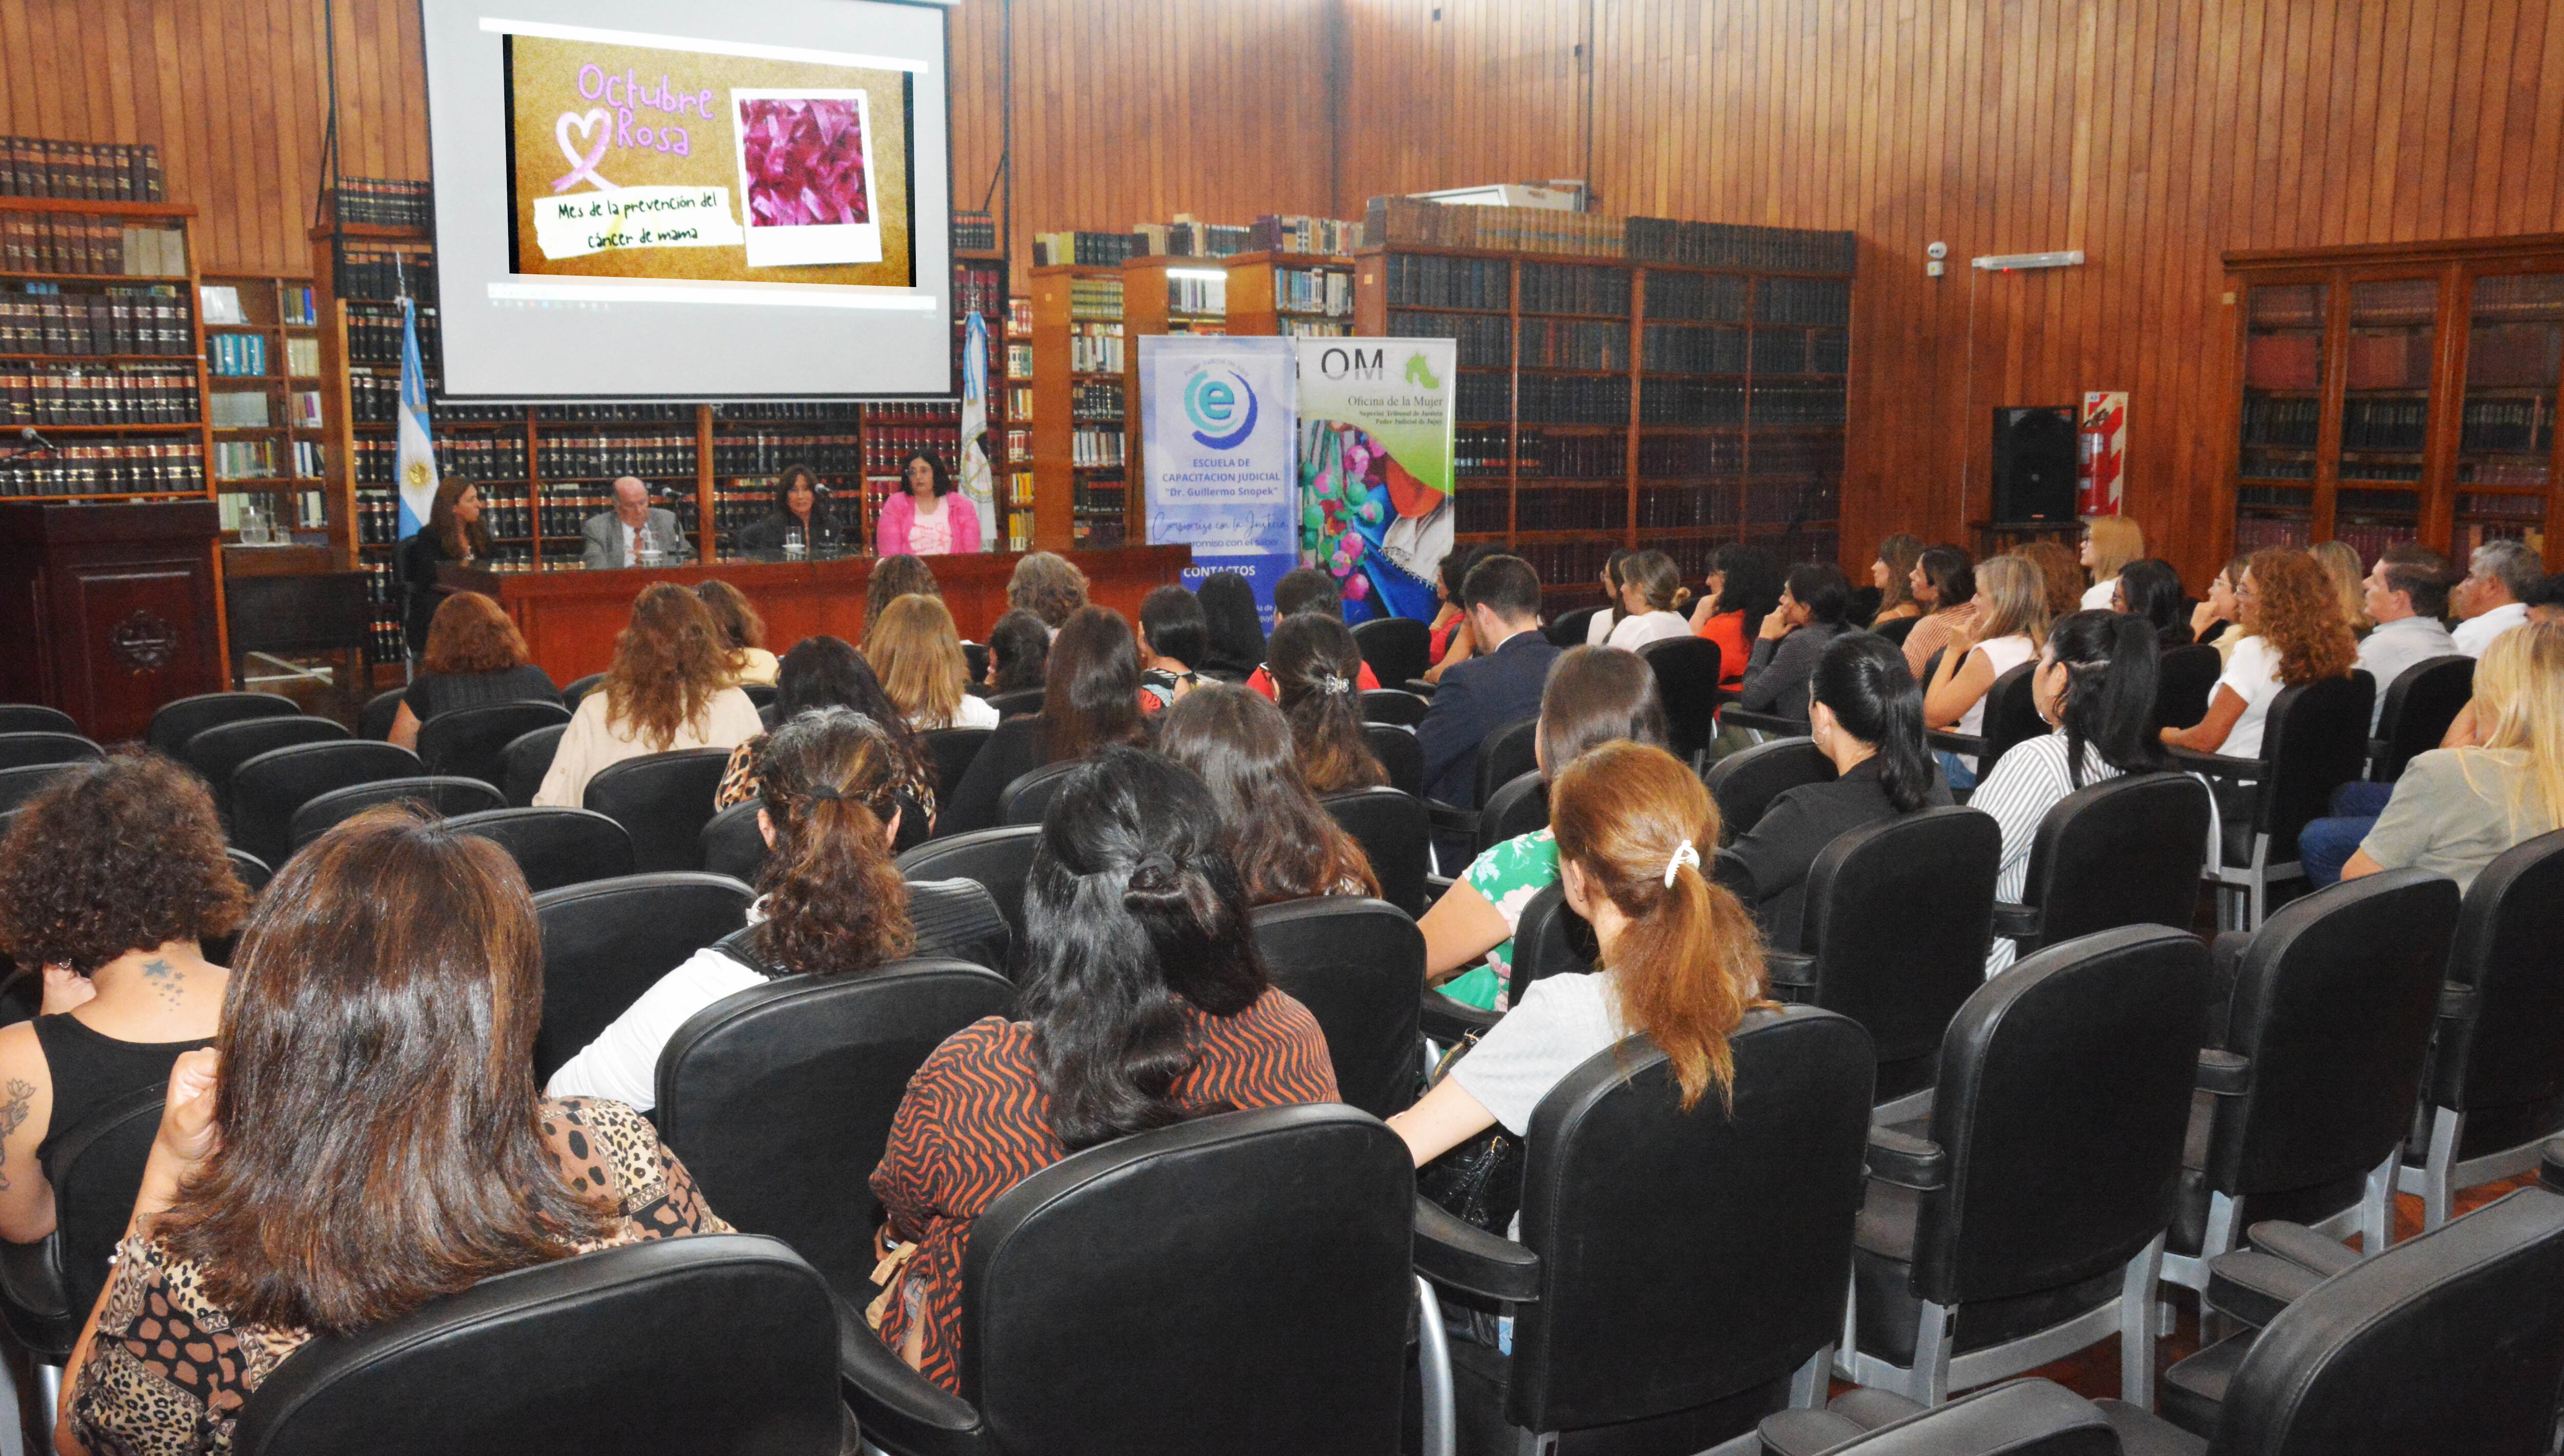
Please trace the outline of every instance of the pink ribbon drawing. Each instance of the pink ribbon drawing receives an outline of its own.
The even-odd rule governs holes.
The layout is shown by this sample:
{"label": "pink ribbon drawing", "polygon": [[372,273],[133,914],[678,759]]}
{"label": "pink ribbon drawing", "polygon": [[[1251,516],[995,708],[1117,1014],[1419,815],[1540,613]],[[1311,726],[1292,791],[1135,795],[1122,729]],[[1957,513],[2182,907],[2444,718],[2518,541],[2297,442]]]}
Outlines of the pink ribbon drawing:
{"label": "pink ribbon drawing", "polygon": [[[583,113],[564,112],[556,120],[555,141],[573,166],[572,171],[552,182],[551,189],[556,193],[565,191],[582,180],[591,181],[604,190],[616,187],[595,170],[613,141],[612,114],[602,106]],[[569,137],[573,127],[583,135],[592,130],[596,138],[584,157]]]}

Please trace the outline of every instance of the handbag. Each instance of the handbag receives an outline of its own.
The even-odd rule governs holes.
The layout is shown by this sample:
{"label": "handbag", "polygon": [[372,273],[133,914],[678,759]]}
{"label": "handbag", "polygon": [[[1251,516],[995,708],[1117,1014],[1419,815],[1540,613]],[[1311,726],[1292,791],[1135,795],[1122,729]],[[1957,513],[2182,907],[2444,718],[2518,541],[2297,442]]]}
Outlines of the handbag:
{"label": "handbag", "polygon": [[[1505,1237],[1521,1204],[1526,1157],[1525,1143],[1497,1124],[1442,1153],[1417,1170],[1418,1193],[1454,1216],[1486,1232]],[[1428,1089],[1442,1080],[1457,1061],[1476,1045],[1480,1034],[1474,1032],[1443,1055],[1425,1081]]]}

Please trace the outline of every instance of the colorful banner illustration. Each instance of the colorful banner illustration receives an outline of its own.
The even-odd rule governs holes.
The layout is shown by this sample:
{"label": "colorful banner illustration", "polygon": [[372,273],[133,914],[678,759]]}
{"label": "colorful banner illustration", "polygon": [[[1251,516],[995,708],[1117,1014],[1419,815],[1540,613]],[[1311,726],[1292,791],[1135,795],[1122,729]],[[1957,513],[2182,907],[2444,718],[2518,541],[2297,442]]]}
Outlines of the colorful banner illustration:
{"label": "colorful banner illustration", "polygon": [[1295,356],[1288,338],[1197,335],[1141,335],[1138,341],[1145,520],[1150,544],[1190,544],[1194,561],[1184,574],[1188,586],[1215,570],[1233,570],[1247,578],[1269,623],[1274,584],[1298,562]]}
{"label": "colorful banner illustration", "polygon": [[1314,337],[1296,339],[1300,395],[1299,544],[1304,562],[1329,569],[1342,583],[1348,621],[1394,614],[1430,620],[1436,609],[1433,585],[1440,560],[1453,546],[1456,511],[1453,500],[1456,342],[1449,339]]}

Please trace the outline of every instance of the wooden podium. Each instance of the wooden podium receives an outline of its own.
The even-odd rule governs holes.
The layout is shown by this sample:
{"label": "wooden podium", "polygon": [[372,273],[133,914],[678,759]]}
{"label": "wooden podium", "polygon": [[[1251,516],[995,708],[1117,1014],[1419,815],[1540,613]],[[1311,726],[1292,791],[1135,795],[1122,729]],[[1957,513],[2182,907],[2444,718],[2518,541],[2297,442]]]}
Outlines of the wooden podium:
{"label": "wooden podium", "polygon": [[73,716],[86,735],[103,742],[139,738],[159,705],[227,687],[217,550],[218,510],[211,500],[120,504],[0,502],[0,696],[11,702],[48,704]]}

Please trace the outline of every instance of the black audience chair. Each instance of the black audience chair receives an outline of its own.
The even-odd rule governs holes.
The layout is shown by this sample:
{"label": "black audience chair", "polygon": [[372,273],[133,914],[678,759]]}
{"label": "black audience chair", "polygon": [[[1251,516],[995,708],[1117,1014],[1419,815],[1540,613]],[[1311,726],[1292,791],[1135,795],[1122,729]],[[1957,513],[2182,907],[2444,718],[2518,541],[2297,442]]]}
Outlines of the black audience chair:
{"label": "black audience chair", "polygon": [[[1552,975],[1592,972],[1599,947],[1590,925],[1566,904],[1562,887],[1555,882],[1535,894],[1524,906],[1516,927],[1507,985],[1507,1006],[1519,1005],[1533,983]],[[1459,1003],[1435,990],[1428,990],[1421,999],[1421,1021],[1425,1034],[1441,1047],[1456,1045],[1474,1033],[1482,1034],[1500,1020],[1500,1014]]]}
{"label": "black audience chair", "polygon": [[1325,1034],[1343,1102],[1384,1119],[1413,1104],[1422,1068],[1417,1006],[1423,987],[1424,941],[1410,917],[1384,901],[1352,897],[1320,897],[1264,906],[1252,913],[1254,933],[1273,983],[1306,1006]]}
{"label": "black audience chair", "polygon": [[748,683],[740,685],[744,694],[762,712],[778,709],[779,705],[779,690],[775,685]]}
{"label": "black audience chair", "polygon": [[1000,719],[1041,714],[1044,705],[1045,689],[1031,688],[990,695],[986,702],[1000,714]]}
{"label": "black audience chair", "polygon": [[1021,1456],[1065,1452],[1213,1452],[1237,1456],[1393,1452],[1399,1445],[1405,1346],[1416,1301],[1409,1266],[1414,1177],[1403,1143],[1375,1119],[1343,1106],[1314,1105],[1216,1115],[1088,1148],[1034,1174],[1000,1196],[974,1222],[963,1272],[961,1395],[942,1391],[861,1329],[843,1342],[844,1375],[865,1439],[892,1456]]}
{"label": "black audience chair", "polygon": [[871,1298],[872,1236],[883,1215],[869,1183],[912,1074],[946,1038],[983,1017],[1012,1015],[1015,988],[995,972],[958,960],[918,958],[855,976],[783,976],[724,998],[687,1020],[663,1049],[656,1074],[656,1118],[664,1140],[686,1164],[707,1202],[741,1231],[778,1237],[816,1267],[837,1299],[848,1338],[873,1339],[860,1314]]}
{"label": "black audience chair", "polygon": [[273,877],[273,867],[263,860],[235,846],[227,846],[226,853],[236,877],[246,889],[254,895],[262,890]]}
{"label": "black audience chair", "polygon": [[756,710],[762,730],[770,731],[779,726],[781,719],[780,706],[774,702],[757,706]]}
{"label": "black audience chair", "polygon": [[1846,1370],[1857,1382],[1937,1405],[1953,1390],[2012,1376],[2119,1335],[2122,1398],[2150,1405],[2154,1383],[2154,1285],[2176,1199],[2209,979],[2205,946],[2190,933],[2151,926],[2107,932],[2046,949],[1989,981],[1963,1006],[1945,1036],[1925,1137],[1883,1126],[1870,1134],[1868,1191],[1856,1242],[1852,1303],[1845,1313]]}
{"label": "black audience chair", "polygon": [[2157,690],[2149,728],[2159,731],[2162,728],[2188,728],[2205,718],[2215,687],[2224,670],[2224,659],[2213,645],[2199,644],[2165,649],[2159,660]]}
{"label": "black audience chair", "polygon": [[1860,1195],[1872,1053],[1862,1030],[1842,1017],[1796,1007],[1752,1011],[1730,1040],[1735,1067],[1731,1107],[1712,1094],[1686,1114],[1664,1053],[1637,1037],[1593,1056],[1542,1099],[1528,1133],[1519,1242],[1492,1236],[1420,1200],[1416,1206],[1415,1267],[1435,1287],[1509,1306],[1515,1318],[1510,1356],[1490,1346],[1442,1339],[1441,1321],[1427,1317],[1423,1343],[1425,1425],[1436,1402],[1453,1402],[1463,1451],[1605,1451],[1632,1456],[1678,1456],[1722,1445],[1782,1406],[1821,1403]]}
{"label": "black audience chair", "polygon": [[534,1052],[538,1083],[581,1050],[665,973],[743,925],[753,895],[749,887],[727,877],[690,871],[637,874],[538,893],[534,902],[543,938],[544,975],[542,1020]]}
{"label": "black audience chair", "polygon": [[2224,814],[2220,860],[2209,868],[2208,879],[2218,889],[2221,926],[2233,930],[2250,930],[2261,924],[2271,884],[2304,877],[2297,855],[2297,836],[2306,823],[2327,813],[2332,790],[2361,776],[2367,756],[2367,730],[2374,686],[2366,672],[2354,670],[2351,676],[2281,688],[2266,713],[2260,759],[2173,750],[2175,764],[2225,780],[2248,782],[2249,814]]}
{"label": "black audience chair", "polygon": [[[331,720],[296,715],[237,720],[206,728],[189,739],[176,755],[205,779],[227,826],[231,818],[230,792],[234,770],[252,758],[277,748],[350,739],[349,731]],[[420,771],[414,755],[409,756],[409,773]]]}
{"label": "black audience chair", "polygon": [[642,872],[693,868],[698,861],[701,831],[714,814],[714,801],[732,750],[718,746],[642,755],[608,765],[589,778],[582,797],[582,805],[621,822],[633,838],[636,868]]}
{"label": "black audience chair", "polygon": [[1393,788],[1382,786],[1321,796],[1320,803],[1362,847],[1380,884],[1381,898],[1411,916],[1421,916],[1427,907],[1426,879],[1429,866],[1430,820],[1420,800]]}
{"label": "black audience chair", "polygon": [[1720,811],[1722,842],[1731,843],[1751,831],[1778,796],[1796,787],[1832,781],[1837,774],[1833,763],[1808,736],[1790,736],[1759,743],[1723,757],[1706,769],[1703,779]]}
{"label": "black audience chair", "polygon": [[[1768,955],[1772,995],[1848,1015],[1868,1029],[1880,1061],[1876,1081],[1885,1120],[1923,1113],[1954,1018],[1984,984],[2001,831],[1990,816],[1964,808],[1942,806],[1874,822],[1839,836],[1814,861],[1808,876],[1797,952],[1773,950]],[[1774,939],[1786,941],[1791,928],[1775,928]]]}
{"label": "black audience chair", "polygon": [[1591,619],[1602,607],[1584,607],[1572,610],[1545,624],[1542,629],[1545,638],[1554,645],[1564,650],[1586,645]]}
{"label": "black audience chair", "polygon": [[55,762],[0,769],[0,808],[13,813],[57,778],[75,768],[78,764],[71,762]]}
{"label": "black audience chair", "polygon": [[[319,795],[357,785],[419,777],[422,765],[414,753],[393,744],[345,737],[342,729],[337,739],[271,748],[238,764],[230,775],[231,840],[273,864],[281,864],[295,848],[291,827],[296,812]],[[235,726],[254,728],[300,721],[275,720]]]}
{"label": "black audience chair", "polygon": [[1547,781],[1538,769],[1505,782],[1487,798],[1480,812],[1476,850],[1482,854],[1497,843],[1548,827]]}
{"label": "black audience chair", "polygon": [[1895,645],[1901,648],[1916,624],[1920,621],[1921,617],[1907,617],[1874,624],[1868,629]]}
{"label": "black audience chair", "polygon": [[1985,696],[1979,733],[1970,734],[1949,730],[1935,731],[1928,736],[1932,747],[1975,758],[1978,778],[1984,779],[2013,745],[2052,730],[2037,711],[2031,689],[2036,660],[2015,666],[1998,675]]}
{"label": "black audience chair", "polygon": [[373,741],[387,741],[406,696],[406,688],[393,688],[373,695],[361,706],[356,736]]}
{"label": "black audience chair", "polygon": [[317,795],[294,810],[287,825],[290,848],[296,851],[346,819],[385,803],[417,803],[436,815],[449,817],[505,808],[504,798],[498,789],[477,778],[432,775],[389,779],[353,785]]}
{"label": "black audience chair", "polygon": [[700,835],[700,867],[708,872],[723,875],[754,885],[770,853],[758,823],[761,802],[753,798],[718,811],[705,825]]}
{"label": "black audience chair", "polygon": [[[1537,772],[1537,717],[1521,719],[1495,728],[1483,737],[1474,764],[1474,804],[1479,807],[1465,810],[1437,801],[1426,800],[1438,835],[1456,835],[1462,849],[1475,848],[1485,810],[1499,788],[1524,774]],[[1420,777],[1420,746],[1417,757]]]}
{"label": "black audience chair", "polygon": [[964,640],[962,644],[965,660],[965,672],[968,683],[974,687],[983,684],[986,678],[990,652],[985,644]]}
{"label": "black audience chair", "polygon": [[192,696],[168,702],[155,711],[145,732],[145,745],[164,754],[183,758],[186,743],[199,732],[216,726],[255,719],[300,716],[300,707],[292,700],[276,694],[224,692]]}
{"label": "black audience chair", "polygon": [[27,704],[0,704],[0,733],[39,731],[79,734],[77,722],[67,714],[48,706]]}
{"label": "black audience chair", "polygon": [[500,785],[510,805],[530,808],[551,764],[566,727],[556,726],[531,731],[509,742],[502,751],[502,775]]}
{"label": "black audience chair", "polygon": [[104,751],[97,743],[76,733],[46,730],[0,731],[0,768],[80,762],[104,758]]}
{"label": "black audience chair", "polygon": [[578,678],[561,689],[562,706],[574,714],[586,695],[603,684],[607,673],[597,672]]}
{"label": "black audience chair", "polygon": [[1012,825],[937,839],[898,855],[897,865],[906,880],[970,879],[987,889],[1005,918],[1014,942],[1021,943],[1024,934],[1023,903],[1025,882],[1042,831],[1038,825]]}
{"label": "black audience chair", "polygon": [[1363,662],[1372,668],[1376,679],[1383,684],[1397,684],[1422,677],[1432,666],[1429,629],[1424,621],[1406,617],[1389,616],[1362,622],[1351,629]]}
{"label": "black audience chair", "polygon": [[1721,698],[1722,652],[1717,643],[1694,635],[1649,642],[1637,650],[1653,671],[1667,722],[1669,750],[1684,761],[1696,763],[1717,732],[1716,716]]}
{"label": "black audience chair", "polygon": [[1000,795],[1000,822],[1004,826],[1039,825],[1051,802],[1069,775],[1082,765],[1081,760],[1066,760],[1038,767],[1018,776],[1007,785]]}
{"label": "black audience chair", "polygon": [[2461,653],[2418,662],[2384,688],[2378,714],[2377,733],[2370,741],[2369,779],[2392,783],[2414,755],[2437,748],[2453,723],[2471,699],[2475,659]]}
{"label": "black audience chair", "polygon": [[510,743],[535,729],[554,726],[567,727],[571,715],[552,702],[527,701],[483,705],[435,715],[420,727],[416,751],[430,773],[478,778],[495,785],[503,783],[506,775],[506,751]]}
{"label": "black audience chair", "polygon": [[1423,761],[1421,748],[1410,728],[1380,723],[1368,723],[1365,729],[1368,745],[1385,770],[1389,786],[1423,801]]}
{"label": "black audience chair", "polygon": [[939,806],[950,803],[968,767],[993,734],[992,728],[949,728],[929,731],[921,735],[925,747],[933,762]]}
{"label": "black audience chair", "polygon": [[94,1308],[108,1276],[113,1255],[126,1230],[166,1102],[165,1083],[142,1088],[107,1104],[77,1125],[52,1135],[59,1177],[54,1183],[58,1247],[63,1289],[77,1323]]}
{"label": "black audience chair", "polygon": [[2415,1138],[2399,1175],[2399,1190],[2422,1198],[2425,1229],[2447,1222],[2455,1192],[2536,1168],[2540,1144],[2564,1131],[2564,830],[2515,845],[2479,874],[2464,896],[2451,952]]}
{"label": "black audience chair", "polygon": [[1384,689],[1365,690],[1361,695],[1361,717],[1366,724],[1390,724],[1411,728],[1421,722],[1430,704],[1418,695],[1399,689]]}
{"label": "black audience chair", "polygon": [[2032,842],[2021,903],[1995,906],[1995,933],[2012,937],[2018,952],[2025,955],[2077,936],[2124,926],[2150,924],[2187,928],[2193,923],[2213,810],[2206,786],[2185,773],[2143,773],[2102,781],[2073,792],[2047,811]]}
{"label": "black audience chair", "polygon": [[2205,1294],[2210,1261],[2238,1246],[2244,1227],[2274,1217],[2360,1233],[2367,1253],[2380,1252],[2391,1238],[2394,1183],[2409,1131],[2459,900],[2454,884],[2444,876],[2398,869],[2333,887],[2276,911],[2242,951],[2232,985],[2216,993],[2227,1006],[2224,1036],[2198,1059],[2197,1088],[2181,1189],[2161,1278]]}
{"label": "black audience chair", "polygon": [[614,1248],[501,1275],[354,1337],[316,1339],[279,1367],[242,1407],[231,1448],[241,1456],[556,1456],[569,1452],[679,1451],[706,1456],[852,1456],[857,1431],[838,1394],[836,1313],[819,1274],[779,1242],[743,1233],[667,1239]]}
{"label": "black audience chair", "polygon": [[619,879],[634,873],[633,849],[628,831],[609,817],[589,810],[553,807],[506,807],[457,816],[446,824],[450,832],[475,834],[496,841],[518,864],[533,894],[595,881]]}

